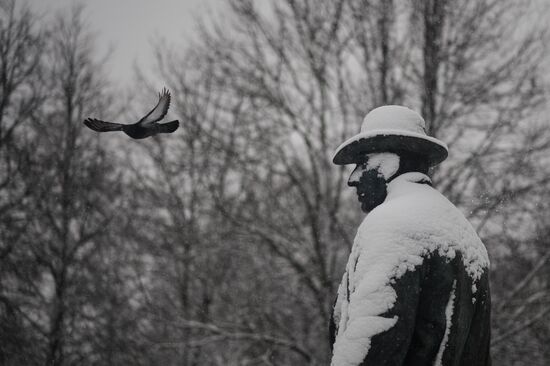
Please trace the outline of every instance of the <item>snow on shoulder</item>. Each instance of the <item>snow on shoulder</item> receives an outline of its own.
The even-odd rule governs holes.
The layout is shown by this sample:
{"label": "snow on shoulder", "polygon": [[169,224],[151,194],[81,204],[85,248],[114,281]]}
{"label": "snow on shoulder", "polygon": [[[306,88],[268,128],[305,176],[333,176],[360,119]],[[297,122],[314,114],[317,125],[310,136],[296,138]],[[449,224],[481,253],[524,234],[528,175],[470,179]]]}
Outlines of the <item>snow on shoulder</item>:
{"label": "snow on shoulder", "polygon": [[[419,173],[406,173],[394,179],[388,186],[388,196],[384,202],[368,214],[358,229],[342,282],[339,289],[335,310],[338,332],[333,350],[332,366],[355,366],[360,364],[368,352],[372,337],[393,327],[397,321],[397,317],[389,318],[381,316],[394,306],[397,296],[391,285],[408,271],[414,271],[417,266],[422,264],[424,258],[431,253],[436,252],[442,257],[455,258],[456,252],[460,252],[466,269],[473,282],[472,292],[475,293],[475,285],[489,265],[489,261],[486,250],[473,228],[459,210],[437,191],[428,185],[415,183],[430,180],[426,175]],[[349,303],[346,297],[346,284],[349,291]]]}

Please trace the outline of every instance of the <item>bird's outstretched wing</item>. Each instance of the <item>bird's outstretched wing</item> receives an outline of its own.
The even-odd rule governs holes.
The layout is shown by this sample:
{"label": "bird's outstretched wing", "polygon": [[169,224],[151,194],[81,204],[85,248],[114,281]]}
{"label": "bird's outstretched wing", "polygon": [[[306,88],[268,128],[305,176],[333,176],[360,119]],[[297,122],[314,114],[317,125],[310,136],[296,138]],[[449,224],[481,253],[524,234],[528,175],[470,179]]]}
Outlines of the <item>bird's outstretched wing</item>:
{"label": "bird's outstretched wing", "polygon": [[93,118],[87,118],[84,122],[85,125],[91,129],[98,132],[103,132],[118,131],[122,130],[122,129],[124,125],[117,123],[107,122]]}
{"label": "bird's outstretched wing", "polygon": [[146,115],[137,122],[142,125],[147,125],[158,121],[165,117],[170,105],[170,92],[164,87],[162,91],[159,95],[159,100],[156,106]]}

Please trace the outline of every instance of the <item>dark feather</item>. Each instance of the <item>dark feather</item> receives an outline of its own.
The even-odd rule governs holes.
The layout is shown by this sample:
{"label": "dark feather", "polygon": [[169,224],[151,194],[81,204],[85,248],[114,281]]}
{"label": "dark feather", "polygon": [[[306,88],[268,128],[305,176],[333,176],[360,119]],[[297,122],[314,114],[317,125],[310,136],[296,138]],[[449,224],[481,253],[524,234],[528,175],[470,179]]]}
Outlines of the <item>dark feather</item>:
{"label": "dark feather", "polygon": [[84,122],[85,125],[91,129],[98,132],[103,132],[118,131],[122,130],[122,129],[124,125],[116,123],[104,121],[93,118],[87,118]]}

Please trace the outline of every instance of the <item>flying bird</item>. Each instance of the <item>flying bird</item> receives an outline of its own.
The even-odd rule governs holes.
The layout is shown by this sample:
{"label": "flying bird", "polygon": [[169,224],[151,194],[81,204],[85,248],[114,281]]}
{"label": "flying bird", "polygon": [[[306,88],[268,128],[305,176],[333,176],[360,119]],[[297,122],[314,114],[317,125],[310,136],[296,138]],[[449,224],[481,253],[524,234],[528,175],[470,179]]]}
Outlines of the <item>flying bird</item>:
{"label": "flying bird", "polygon": [[156,123],[165,117],[170,105],[170,92],[164,87],[162,91],[159,95],[159,99],[157,105],[147,114],[134,124],[123,124],[111,122],[108,122],[93,118],[87,118],[84,122],[85,125],[94,131],[101,132],[122,131],[132,138],[137,139],[141,139],[161,133],[173,133],[179,126],[179,121],[175,120],[165,123]]}

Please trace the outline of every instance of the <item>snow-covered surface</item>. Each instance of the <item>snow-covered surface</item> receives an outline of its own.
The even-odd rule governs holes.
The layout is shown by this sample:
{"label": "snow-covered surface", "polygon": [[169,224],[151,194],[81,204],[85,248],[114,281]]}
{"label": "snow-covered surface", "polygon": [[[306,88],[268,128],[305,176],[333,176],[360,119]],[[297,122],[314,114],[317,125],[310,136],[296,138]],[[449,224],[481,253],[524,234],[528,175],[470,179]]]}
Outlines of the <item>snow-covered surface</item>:
{"label": "snow-covered surface", "polygon": [[398,171],[399,167],[399,163],[400,159],[398,155],[393,153],[374,153],[367,155],[367,170],[374,169],[378,170],[382,175],[386,179],[388,179]]}
{"label": "snow-covered surface", "polygon": [[442,360],[443,354],[447,345],[448,340],[450,332],[452,325],[452,318],[454,310],[454,305],[456,286],[456,279],[453,283],[452,290],[445,310],[446,320],[446,327],[444,335],[437,354],[434,366],[442,366]]}
{"label": "snow-covered surface", "polygon": [[397,130],[402,130],[425,135],[425,121],[418,113],[404,106],[392,105],[387,105],[376,108],[369,112],[363,121],[361,129],[361,132],[365,132],[369,130],[384,130],[388,129]]}
{"label": "snow-covered surface", "polygon": [[[428,185],[413,183],[429,179],[426,175],[419,173],[406,173],[394,179],[388,186],[388,195],[384,203],[370,212],[359,227],[340,288],[335,306],[335,317],[338,327],[338,332],[334,346],[332,366],[350,366],[359,365],[367,354],[373,336],[389,329],[398,321],[397,317],[389,318],[381,316],[393,307],[397,296],[391,285],[408,271],[412,271],[423,262],[423,258],[431,252],[435,252],[450,259],[454,258],[457,251],[461,252],[464,265],[474,284],[479,279],[489,264],[486,250],[472,227],[459,210],[437,191]],[[347,301],[346,289],[349,285],[350,302]]]}
{"label": "snow-covered surface", "polygon": [[362,139],[367,139],[374,136],[384,135],[391,136],[402,136],[413,137],[429,141],[438,145],[448,150],[447,146],[444,142],[426,134],[424,119],[416,112],[404,106],[392,105],[386,105],[374,109],[367,114],[364,119],[361,126],[360,133],[350,138],[341,144],[336,150],[333,156],[333,160],[336,155],[347,146]]}
{"label": "snow-covered surface", "polygon": [[362,175],[365,171],[372,170],[377,170],[379,175],[381,175],[387,180],[397,172],[399,168],[399,163],[400,159],[397,154],[389,153],[373,153],[371,154],[366,154],[367,158],[366,167],[361,167],[361,169],[354,169],[349,178],[349,182],[359,182]]}

